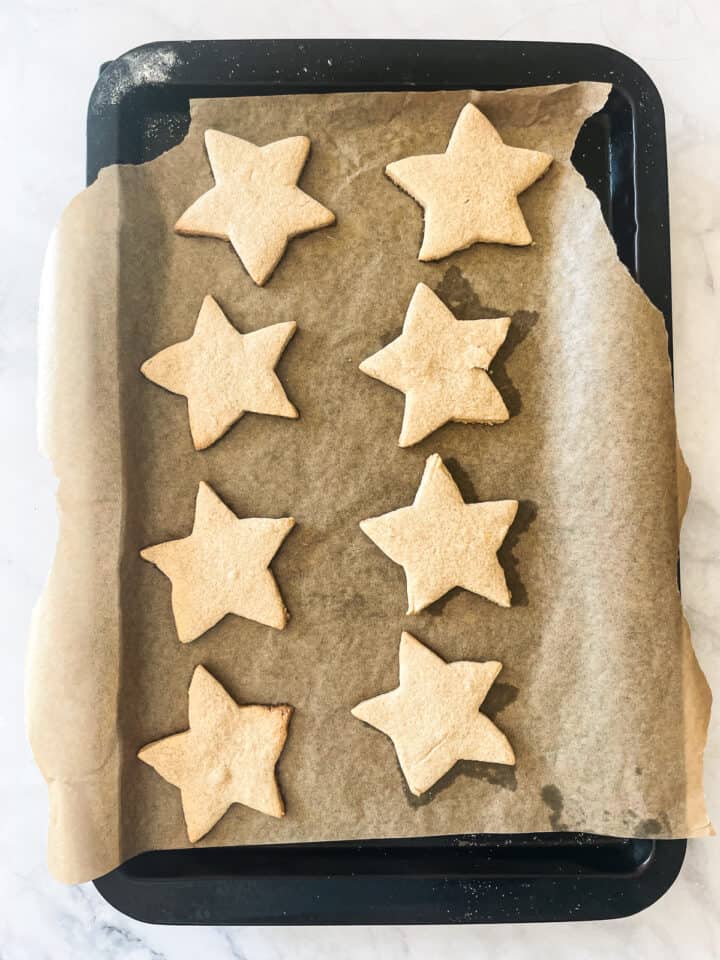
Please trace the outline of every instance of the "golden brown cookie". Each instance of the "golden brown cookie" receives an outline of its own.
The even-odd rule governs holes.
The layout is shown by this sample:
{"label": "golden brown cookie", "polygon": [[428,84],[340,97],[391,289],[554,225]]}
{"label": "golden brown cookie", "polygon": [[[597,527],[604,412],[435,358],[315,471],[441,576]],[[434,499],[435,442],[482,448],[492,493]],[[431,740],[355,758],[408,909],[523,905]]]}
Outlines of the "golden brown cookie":
{"label": "golden brown cookie", "polygon": [[232,326],[212,296],[205,296],[193,334],[189,339],[169,346],[144,362],[140,370],[148,379],[173,393],[187,397],[190,430],[195,450],[206,449],[222,436],[247,412],[297,418],[298,412],[288,399],[274,369],[287,344],[295,333],[296,325],[293,321],[279,323],[242,335]]}
{"label": "golden brown cookie", "polygon": [[233,803],[239,803],[273,817],[284,817],[285,809],[275,776],[275,767],[285,744],[293,708],[289,706],[238,705],[203,665],[195,667],[188,695],[189,729],[153,742],[141,748],[138,753],[139,759],[151,766],[167,781],[180,789],[183,810],[190,842],[198,841],[215,825]]}
{"label": "golden brown cookie", "polygon": [[399,685],[396,689],[360,703],[350,711],[354,716],[385,733],[393,742],[401,768],[412,793],[418,797],[430,788],[460,760],[467,760],[514,765],[516,756],[505,735],[479,709],[503,665],[498,662],[458,661],[447,663],[409,633],[403,631],[399,651]]}
{"label": "golden brown cookie", "polygon": [[485,597],[503,607],[510,607],[511,597],[497,553],[517,513],[518,500],[507,500],[467,504],[439,456],[435,454],[427,459],[421,482],[412,505],[360,522],[361,529],[389,558],[404,568],[407,582],[408,614],[418,613],[456,586]]}
{"label": "golden brown cookie", "polygon": [[261,286],[268,280],[284,253],[289,239],[334,223],[334,214],[300,189],[297,183],[310,149],[310,140],[304,136],[295,136],[259,147],[240,138],[215,130],[206,130],[205,144],[216,185],[197,199],[176,222],[175,230],[184,235],[213,237],[229,241],[255,283]]}
{"label": "golden brown cookie", "polygon": [[148,547],[140,551],[141,556],[158,567],[172,582],[172,607],[179,639],[182,643],[195,640],[228,614],[234,614],[281,630],[287,622],[287,612],[269,564],[295,522],[293,518],[238,518],[204,481],[199,483],[193,532],[187,537]]}
{"label": "golden brown cookie", "polygon": [[506,337],[510,322],[509,317],[459,322],[429,287],[420,282],[415,289],[407,311],[401,335],[381,350],[361,363],[360,371],[404,393],[406,398],[399,444],[403,448],[415,444],[449,421],[496,424],[506,421],[509,415],[501,396],[486,371]]}
{"label": "golden brown cookie", "polygon": [[522,246],[531,243],[532,239],[516,197],[546,172],[553,159],[547,153],[506,146],[488,119],[473,104],[466,104],[458,117],[445,153],[410,157],[390,163],[385,168],[386,175],[425,209],[424,235],[419,255],[421,261],[437,260],[480,241]]}

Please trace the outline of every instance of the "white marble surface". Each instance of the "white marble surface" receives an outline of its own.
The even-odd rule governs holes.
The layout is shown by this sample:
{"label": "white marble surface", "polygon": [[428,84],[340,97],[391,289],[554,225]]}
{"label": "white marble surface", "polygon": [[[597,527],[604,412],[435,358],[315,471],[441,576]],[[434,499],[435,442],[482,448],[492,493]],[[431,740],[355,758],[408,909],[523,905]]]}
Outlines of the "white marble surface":
{"label": "white marble surface", "polygon": [[[720,691],[720,433],[716,427],[720,398],[720,138],[720,7],[715,0],[596,0],[542,3],[535,0],[364,0],[356,5],[340,0],[266,0],[255,4],[216,0],[209,5],[190,0],[4,0],[0,7],[0,88],[5,94],[0,174],[5,185],[0,266],[0,416],[4,465],[0,472],[0,606],[3,622],[3,666],[0,672],[0,957],[4,960],[117,958],[123,960],[183,959],[203,955],[217,959],[436,957],[450,945],[456,957],[555,958],[707,958],[720,956],[720,849],[717,841],[692,842],[680,878],[662,901],[634,919],[592,924],[474,928],[241,929],[150,927],[128,920],[103,902],[92,886],[64,887],[51,880],[45,866],[46,792],[26,745],[23,726],[23,674],[30,611],[51,560],[54,538],[53,476],[35,449],[34,412],[36,369],[35,319],[40,268],[47,237],[65,202],[83,186],[85,106],[100,62],[148,40],[211,37],[343,36],[447,37],[593,41],[617,47],[638,60],[652,74],[665,100],[669,137],[677,398],[681,440],[694,477],[694,490],[683,535],[683,587],[698,655],[712,685]],[[714,822],[720,821],[720,722],[714,718],[707,757],[707,786]]]}

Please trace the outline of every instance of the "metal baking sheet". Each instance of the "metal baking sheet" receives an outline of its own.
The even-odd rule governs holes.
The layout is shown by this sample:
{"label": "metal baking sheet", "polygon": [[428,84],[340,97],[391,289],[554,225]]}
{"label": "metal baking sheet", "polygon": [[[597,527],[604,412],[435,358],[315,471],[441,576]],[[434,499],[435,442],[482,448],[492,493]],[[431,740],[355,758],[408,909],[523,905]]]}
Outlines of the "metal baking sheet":
{"label": "metal baking sheet", "polygon": [[[622,260],[656,306],[663,311],[671,335],[671,302],[666,153],[663,108],[658,92],[639,66],[614,50],[594,45],[465,41],[336,41],[223,41],[149,44],[104,65],[88,110],[87,180],[90,184],[105,165],[148,161],[179,142],[188,130],[190,98],[332,91],[431,89],[489,89],[586,80],[610,81],[615,86],[605,108],[584,124],[572,160],[598,198]],[[683,840],[618,839],[566,833],[509,836],[471,835],[458,837],[163,851],[142,854],[95,882],[100,893],[122,912],[148,922],[211,924],[516,922],[598,919],[630,915],[654,902],[670,887],[681,867],[687,843]]]}

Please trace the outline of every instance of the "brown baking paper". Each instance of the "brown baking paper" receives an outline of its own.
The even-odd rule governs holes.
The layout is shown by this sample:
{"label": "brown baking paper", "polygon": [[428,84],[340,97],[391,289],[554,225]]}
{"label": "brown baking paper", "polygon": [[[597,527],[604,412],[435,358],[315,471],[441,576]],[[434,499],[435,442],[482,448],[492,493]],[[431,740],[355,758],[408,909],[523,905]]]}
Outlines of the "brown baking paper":
{"label": "brown baking paper", "polygon": [[[711,832],[702,792],[702,755],[711,698],[684,625],[677,587],[678,479],[673,401],[664,320],[619,262],[596,199],[569,161],[579,125],[605,102],[608,86],[585,83],[502,92],[372,93],[207,100],[193,103],[191,129],[181,145],[146,165],[110,167],[65,212],[46,272],[45,444],[59,476],[60,533],[57,556],[36,620],[29,686],[30,737],[51,797],[50,861],[53,874],[69,882],[95,877],[141,850],[188,846],[178,791],[135,757],[139,746],[187,727],[187,690],[195,666],[202,662],[240,702],[293,704],[295,712],[278,773],[288,812],[281,822],[236,804],[201,843],[208,846],[416,835],[573,830],[641,837],[699,836]],[[520,199],[534,242],[528,249],[481,244],[431,265],[417,262],[423,212],[382,174],[385,163],[408,155],[443,151],[458,112],[468,100],[480,105],[508,143],[552,153],[550,172]],[[517,754],[517,767],[462,762],[420,800],[409,794],[389,739],[350,716],[350,707],[397,684],[398,642],[406,628],[446,659],[497,659],[504,667],[483,708],[507,735]],[[511,332],[491,371],[512,416],[504,426],[447,425],[410,450],[397,447],[404,397],[358,372],[360,362],[400,333],[408,301],[419,280],[429,284],[461,319],[511,314]],[[189,534],[200,479],[207,480],[239,516],[294,516],[298,523],[272,563],[292,619],[281,632],[230,615],[198,641],[183,646],[176,638],[167,578],[137,555],[141,547]],[[440,453],[468,501],[517,498],[521,508],[500,555],[514,599],[509,610],[458,589],[417,616],[407,617],[404,574],[360,532],[358,521],[412,502],[427,455]],[[336,213],[337,225],[293,241],[267,287],[256,288],[227,242],[175,235],[173,222],[213,182],[202,142],[211,126],[261,144],[300,133],[313,140],[301,187]],[[292,319],[300,327],[277,368],[300,420],[248,415],[205,453],[192,450],[185,402],[144,379],[138,371],[146,357],[191,333],[204,295],[213,294],[241,332]]]}

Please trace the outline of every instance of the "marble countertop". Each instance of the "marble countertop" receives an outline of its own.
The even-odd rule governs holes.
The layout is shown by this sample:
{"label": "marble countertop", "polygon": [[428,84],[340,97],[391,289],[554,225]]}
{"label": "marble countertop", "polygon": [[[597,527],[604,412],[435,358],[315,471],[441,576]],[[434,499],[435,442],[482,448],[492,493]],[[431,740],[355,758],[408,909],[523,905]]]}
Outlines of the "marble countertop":
{"label": "marble countertop", "polygon": [[[203,954],[216,960],[320,957],[436,957],[451,944],[455,957],[556,958],[708,958],[720,956],[720,853],[716,841],[691,841],[681,875],[664,899],[636,917],[603,923],[441,928],[177,928],[148,926],[127,919],[105,903],[91,885],[65,887],[52,880],[45,866],[46,788],[32,760],[24,735],[23,684],[29,618],[52,557],[55,530],[53,474],[36,449],[34,402],[36,382],[36,310],[41,265],[47,238],[65,203],[83,186],[86,104],[100,63],[146,41],[211,37],[395,37],[591,41],[619,48],[645,66],[661,91],[668,117],[677,406],[681,444],[693,474],[693,492],[682,536],[683,592],[698,656],[712,686],[720,691],[720,434],[716,425],[720,391],[720,140],[720,9],[715,0],[617,0],[542,3],[537,0],[448,0],[442,3],[402,0],[366,0],[356,6],[334,0],[305,4],[273,0],[250,6],[224,0],[205,5],[189,0],[138,0],[134,4],[89,0],[6,0],[0,11],[0,34],[4,39],[0,76],[5,93],[5,147],[0,153],[0,173],[6,186],[3,255],[0,265],[0,411],[6,466],[0,473],[0,510],[2,514],[0,601],[4,623],[4,656],[0,682],[0,953],[2,960],[109,958],[113,960],[181,960]],[[720,821],[720,719],[711,721],[706,780],[711,816]]]}

